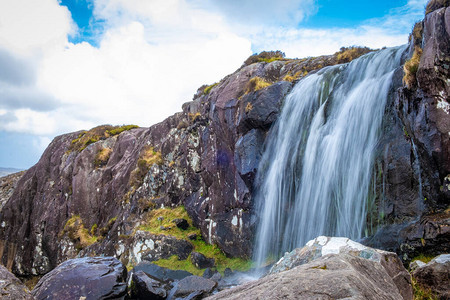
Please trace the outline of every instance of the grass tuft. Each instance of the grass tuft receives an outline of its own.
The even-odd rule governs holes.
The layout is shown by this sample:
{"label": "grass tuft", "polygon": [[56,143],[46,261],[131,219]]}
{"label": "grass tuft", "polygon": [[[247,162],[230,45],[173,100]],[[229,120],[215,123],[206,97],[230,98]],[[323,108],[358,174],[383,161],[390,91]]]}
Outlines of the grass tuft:
{"label": "grass tuft", "polygon": [[267,87],[271,85],[271,83],[267,82],[267,81],[260,77],[256,76],[249,80],[246,85],[244,94],[247,94],[256,91],[260,90]]}
{"label": "grass tuft", "polygon": [[87,228],[85,228],[81,218],[79,215],[73,215],[66,223],[63,230],[60,235],[67,234],[70,239],[74,242],[76,249],[80,250],[89,246],[97,242],[99,237],[92,234],[94,226],[91,229],[91,234]]}
{"label": "grass tuft", "polygon": [[68,150],[68,152],[76,151],[79,152],[83,151],[87,146],[96,142],[121,133],[124,131],[139,127],[135,125],[112,126],[110,125],[102,125],[93,128],[90,130],[81,132],[76,139],[72,140]]}
{"label": "grass tuft", "polygon": [[285,53],[282,52],[278,50],[276,51],[264,51],[258,54],[254,54],[245,60],[247,61],[244,62],[244,66],[250,65],[254,63],[263,62],[269,63],[277,60],[281,60],[285,58]]}
{"label": "grass tuft", "polygon": [[412,88],[416,85],[417,80],[416,79],[416,74],[419,66],[420,60],[420,58],[422,54],[422,49],[416,45],[412,58],[405,62],[403,70],[404,70],[404,74],[403,81],[406,86],[411,89]]}

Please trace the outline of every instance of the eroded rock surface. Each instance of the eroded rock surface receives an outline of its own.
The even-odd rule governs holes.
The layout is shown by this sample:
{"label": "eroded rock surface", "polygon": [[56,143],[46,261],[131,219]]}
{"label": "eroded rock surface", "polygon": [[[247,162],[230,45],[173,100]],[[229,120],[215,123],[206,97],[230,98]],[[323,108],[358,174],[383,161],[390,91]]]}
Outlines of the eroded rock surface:
{"label": "eroded rock surface", "polygon": [[125,299],[127,292],[126,277],[127,279],[127,269],[117,259],[110,257],[88,257],[68,260],[41,278],[35,287],[32,293],[36,299],[65,299],[69,300],[90,299]]}
{"label": "eroded rock surface", "polygon": [[330,254],[319,258],[309,263],[298,266],[290,270],[266,276],[256,281],[250,282],[234,288],[222,291],[206,299],[344,299],[404,299],[392,279],[380,263],[344,253],[342,254]]}
{"label": "eroded rock surface", "polygon": [[0,298],[6,300],[32,300],[35,298],[31,294],[27,287],[17,278],[3,266],[0,264]]}

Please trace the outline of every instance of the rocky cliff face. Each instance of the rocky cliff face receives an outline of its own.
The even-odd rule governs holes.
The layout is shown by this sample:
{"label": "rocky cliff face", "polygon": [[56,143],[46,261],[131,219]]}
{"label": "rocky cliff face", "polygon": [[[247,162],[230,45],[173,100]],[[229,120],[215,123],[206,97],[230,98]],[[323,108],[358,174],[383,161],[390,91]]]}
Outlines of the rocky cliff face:
{"label": "rocky cliff face", "polygon": [[[44,274],[66,259],[81,255],[103,254],[115,256],[128,263],[149,254],[160,238],[145,239],[146,233],[141,230],[153,208],[184,206],[206,242],[219,246],[229,256],[250,257],[253,226],[253,183],[267,132],[276,120],[284,98],[296,80],[310,72],[348,59],[342,54],[299,60],[280,59],[270,62],[261,61],[244,66],[215,85],[200,88],[192,101],[182,105],[184,110],[149,128],[133,128],[123,131],[103,125],[86,132],[71,133],[55,138],[36,165],[25,173],[0,214],[0,255],[3,263],[22,276]],[[384,228],[365,242],[410,255],[425,249],[448,249],[450,164],[449,145],[449,56],[450,9],[441,8],[428,14],[424,20],[421,42],[413,38],[409,55],[413,54],[414,46],[420,44],[423,50],[414,85],[392,92],[392,100],[388,107],[374,175],[373,208],[368,218],[369,224]],[[396,80],[401,80],[402,73],[400,69]]]}
{"label": "rocky cliff face", "polygon": [[[400,253],[405,261],[420,253],[437,254],[450,251],[450,213],[448,209],[450,201],[450,107],[449,103],[450,85],[450,8],[441,7],[427,14],[424,20],[416,24],[410,38],[408,53],[410,59],[405,65],[404,86],[393,92],[392,102],[387,107],[384,131],[377,151],[378,157],[374,175],[376,214],[375,218],[382,229],[369,240],[369,244]],[[440,7],[435,5],[437,1],[433,1],[427,7]],[[398,74],[396,81],[403,77],[403,72]],[[408,65],[414,65],[413,71],[408,69]]]}

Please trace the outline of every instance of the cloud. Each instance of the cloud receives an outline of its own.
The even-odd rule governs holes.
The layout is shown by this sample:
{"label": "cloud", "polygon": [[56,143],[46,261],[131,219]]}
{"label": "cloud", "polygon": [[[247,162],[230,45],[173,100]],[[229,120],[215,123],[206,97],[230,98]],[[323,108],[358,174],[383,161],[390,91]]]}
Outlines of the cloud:
{"label": "cloud", "polygon": [[239,22],[241,24],[263,24],[271,26],[283,26],[296,27],[304,18],[317,12],[314,0],[280,0],[275,2],[271,0],[230,0],[226,1],[220,0],[211,0],[210,3],[224,13],[228,19]]}

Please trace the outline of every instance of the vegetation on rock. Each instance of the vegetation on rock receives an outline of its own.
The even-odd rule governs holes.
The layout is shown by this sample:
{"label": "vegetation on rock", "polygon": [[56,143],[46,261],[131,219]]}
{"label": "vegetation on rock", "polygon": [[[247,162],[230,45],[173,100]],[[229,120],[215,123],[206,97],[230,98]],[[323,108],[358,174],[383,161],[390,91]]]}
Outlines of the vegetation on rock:
{"label": "vegetation on rock", "polygon": [[214,84],[207,86],[203,91],[204,94],[207,95],[211,92],[212,88],[218,85],[218,83],[214,83]]}
{"label": "vegetation on rock", "polygon": [[103,140],[109,137],[117,135],[125,131],[139,127],[136,125],[128,125],[118,126],[106,125],[102,125],[93,128],[88,131],[84,131],[80,133],[76,139],[72,140],[71,144],[69,147],[69,151],[75,151],[80,152],[85,149],[88,145],[92,144],[100,140]]}
{"label": "vegetation on rock", "polygon": [[145,176],[149,170],[151,166],[155,164],[160,165],[164,162],[163,161],[161,152],[153,150],[155,148],[147,144],[142,150],[139,156],[137,163],[137,167],[131,172],[129,184],[132,188],[136,188],[140,186]]}
{"label": "vegetation on rock", "polygon": [[[201,237],[201,233],[199,229],[193,226],[193,221],[189,216],[184,206],[180,206],[175,208],[161,208],[150,211],[143,223],[138,229],[147,231],[153,234],[161,234],[174,236],[179,239],[183,239],[191,243],[194,247],[194,251],[198,252],[209,258],[214,258],[216,263],[216,267],[219,272],[223,273],[226,268],[243,271],[250,269],[251,265],[251,260],[247,260],[240,258],[229,258],[215,245],[207,244]],[[154,263],[160,266],[175,270],[185,270],[196,275],[202,275],[205,269],[198,269],[192,264],[190,255],[186,260],[179,260],[178,255],[174,255],[169,258],[157,260]],[[185,230],[178,228],[173,222],[174,219],[183,219],[187,220],[189,227]],[[195,235],[196,237],[193,241],[188,237]]]}
{"label": "vegetation on rock", "polygon": [[341,47],[339,52],[335,52],[337,63],[339,64],[343,63],[347,63],[363,55],[373,51],[375,51],[367,47],[353,46],[349,47]]}
{"label": "vegetation on rock", "polygon": [[272,84],[268,82],[264,79],[260,77],[256,76],[249,80],[245,88],[244,94],[247,94],[267,87],[271,85]]}
{"label": "vegetation on rock", "polygon": [[428,14],[435,10],[440,9],[438,8],[446,7],[450,6],[450,0],[430,0],[426,6],[426,10],[425,14]]}
{"label": "vegetation on rock", "polygon": [[97,154],[93,162],[95,167],[98,168],[106,165],[112,152],[112,149],[110,148],[101,148],[97,153]]}
{"label": "vegetation on rock", "polygon": [[245,66],[250,65],[254,63],[263,62],[269,63],[277,60],[281,60],[285,58],[285,53],[278,50],[276,51],[264,51],[258,54],[254,54],[245,60],[244,64],[243,65]]}
{"label": "vegetation on rock", "polygon": [[74,242],[76,250],[80,250],[89,246],[97,242],[99,237],[94,235],[91,227],[91,232],[85,227],[80,216],[78,215],[73,215],[66,223],[63,230],[60,235],[61,236],[65,234]]}
{"label": "vegetation on rock", "polygon": [[420,60],[420,58],[422,54],[422,49],[416,45],[412,58],[405,62],[404,67],[404,74],[403,81],[406,85],[409,88],[413,88],[416,84],[416,74],[419,66]]}

